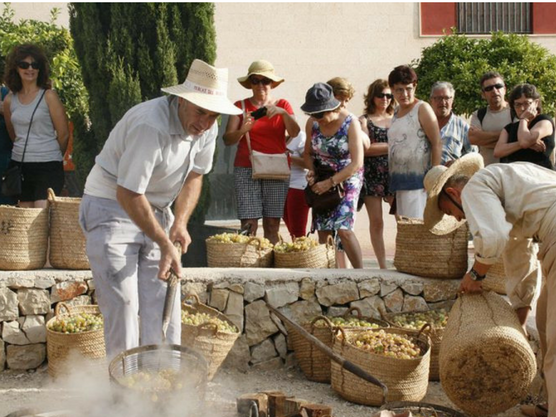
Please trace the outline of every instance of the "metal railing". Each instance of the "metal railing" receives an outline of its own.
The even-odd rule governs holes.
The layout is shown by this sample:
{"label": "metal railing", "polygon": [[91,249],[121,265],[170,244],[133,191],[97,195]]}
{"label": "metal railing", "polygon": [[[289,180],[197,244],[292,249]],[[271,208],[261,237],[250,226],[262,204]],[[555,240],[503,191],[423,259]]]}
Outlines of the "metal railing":
{"label": "metal railing", "polygon": [[507,33],[513,33],[524,34],[531,33],[531,3],[457,3],[457,14],[458,32],[468,34],[487,34],[491,32],[500,31]]}

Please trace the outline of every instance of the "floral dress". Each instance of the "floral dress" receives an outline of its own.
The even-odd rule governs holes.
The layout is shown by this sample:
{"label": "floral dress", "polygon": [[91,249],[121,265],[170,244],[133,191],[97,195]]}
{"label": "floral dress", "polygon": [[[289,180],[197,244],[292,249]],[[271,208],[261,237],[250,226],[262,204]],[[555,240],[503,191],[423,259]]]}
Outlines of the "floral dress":
{"label": "floral dress", "polygon": [[[346,118],[337,132],[332,136],[326,136],[321,133],[320,128],[316,121],[313,125],[311,135],[311,144],[315,163],[332,167],[337,173],[351,163],[348,142],[348,133],[349,127],[355,116],[350,113]],[[327,212],[317,213],[313,213],[313,218],[316,229],[321,231],[342,229],[353,230],[357,203],[362,185],[363,181],[363,168],[342,183],[345,191],[345,196],[341,204],[334,209]]]}
{"label": "floral dress", "polygon": [[[389,190],[388,157],[388,155],[382,155],[378,156],[364,157],[364,181],[361,193],[361,197],[368,196],[382,197],[394,195]],[[381,127],[374,125],[371,119],[367,118],[367,125],[371,143],[388,143],[387,128]]]}

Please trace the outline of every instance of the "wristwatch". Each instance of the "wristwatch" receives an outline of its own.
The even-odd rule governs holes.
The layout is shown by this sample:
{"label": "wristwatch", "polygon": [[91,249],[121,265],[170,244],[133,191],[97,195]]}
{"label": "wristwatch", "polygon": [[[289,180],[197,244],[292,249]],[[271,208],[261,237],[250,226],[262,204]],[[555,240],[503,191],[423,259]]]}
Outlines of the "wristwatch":
{"label": "wristwatch", "polygon": [[472,268],[471,268],[469,272],[468,272],[470,276],[473,281],[481,281],[485,279],[486,278],[486,274],[484,275],[480,275],[477,271]]}

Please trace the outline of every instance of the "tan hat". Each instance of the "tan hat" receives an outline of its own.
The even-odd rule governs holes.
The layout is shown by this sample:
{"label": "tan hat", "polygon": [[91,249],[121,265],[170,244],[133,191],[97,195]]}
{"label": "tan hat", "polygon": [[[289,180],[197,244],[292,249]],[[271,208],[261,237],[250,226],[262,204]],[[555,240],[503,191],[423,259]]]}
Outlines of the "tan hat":
{"label": "tan hat", "polygon": [[274,88],[286,80],[276,75],[273,65],[269,62],[265,60],[259,60],[253,62],[248,69],[248,73],[246,76],[238,78],[238,82],[244,87],[251,90],[251,84],[248,78],[252,75],[260,75],[265,77],[273,81],[270,87]]}
{"label": "tan hat", "polygon": [[183,84],[167,87],[160,89],[164,92],[181,97],[204,109],[217,113],[238,115],[243,112],[227,98],[228,76],[228,68],[216,68],[196,58],[190,68],[186,79]]}
{"label": "tan hat", "polygon": [[427,173],[424,179],[424,187],[428,194],[424,214],[424,225],[433,233],[439,235],[445,235],[459,228],[466,220],[458,221],[452,216],[448,216],[443,213],[438,206],[438,197],[448,179],[456,174],[462,174],[470,177],[485,166],[482,156],[477,153],[470,153],[454,161],[450,167],[440,165],[432,167]]}

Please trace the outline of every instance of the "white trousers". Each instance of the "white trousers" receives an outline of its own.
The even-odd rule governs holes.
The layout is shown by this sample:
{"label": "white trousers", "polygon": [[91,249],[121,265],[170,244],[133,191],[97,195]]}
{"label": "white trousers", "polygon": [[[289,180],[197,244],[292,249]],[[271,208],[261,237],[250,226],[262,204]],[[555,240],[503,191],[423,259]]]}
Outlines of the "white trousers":
{"label": "white trousers", "polygon": [[[157,278],[160,256],[160,247],[143,233],[141,229],[132,221],[117,201],[84,195],[80,209],[80,222],[86,237],[86,251],[89,259],[99,306],[104,318],[104,331],[107,355],[109,361],[121,352],[141,345],[162,344],[162,318],[167,284]],[[180,291],[177,291],[166,341],[172,344],[180,344],[181,332]],[[164,212],[155,209],[154,213],[163,228],[167,233],[173,220],[172,212]]]}
{"label": "white trousers", "polygon": [[396,214],[399,216],[403,216],[411,218],[422,219],[424,218],[424,211],[427,199],[427,194],[425,189],[418,189],[416,190],[410,190],[396,191],[395,195],[396,197]]}

